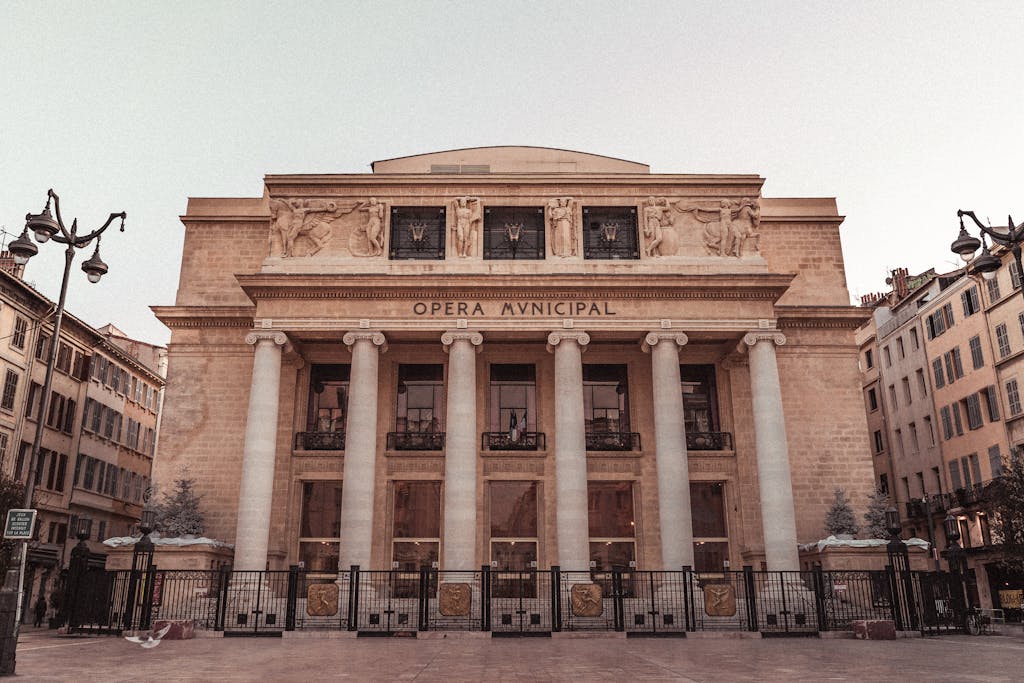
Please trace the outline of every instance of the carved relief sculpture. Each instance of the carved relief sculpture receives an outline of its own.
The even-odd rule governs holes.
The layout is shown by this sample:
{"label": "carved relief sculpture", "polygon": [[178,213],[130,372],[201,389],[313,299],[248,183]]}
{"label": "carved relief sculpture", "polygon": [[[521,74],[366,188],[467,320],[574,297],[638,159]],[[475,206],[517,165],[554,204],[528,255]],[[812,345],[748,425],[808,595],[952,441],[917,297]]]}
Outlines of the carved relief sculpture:
{"label": "carved relief sculpture", "polygon": [[482,210],[479,198],[473,197],[460,197],[455,199],[454,213],[455,219],[453,229],[455,241],[456,252],[459,257],[465,258],[473,255],[475,241],[479,226],[482,221]]}
{"label": "carved relief sculpture", "polygon": [[382,254],[383,250],[383,231],[385,211],[385,206],[375,198],[371,197],[368,204],[360,210],[367,211],[367,220],[365,228],[366,250],[368,256],[376,256]]}
{"label": "carved relief sculpture", "polygon": [[555,256],[567,257],[576,255],[576,234],[574,222],[575,217],[572,205],[572,198],[556,198],[549,201],[547,210],[549,235],[551,236],[552,252]]}
{"label": "carved relief sculpture", "polygon": [[338,604],[339,590],[337,585],[333,583],[326,583],[322,584],[313,584],[308,587],[307,594],[306,611],[309,616],[334,616],[338,610]]}
{"label": "carved relief sculpture", "polygon": [[706,584],[703,591],[704,595],[704,605],[705,613],[709,616],[718,616],[723,617],[734,616],[736,613],[736,597],[734,587],[730,584]]}
{"label": "carved relief sculpture", "polygon": [[573,615],[581,617],[598,617],[603,613],[602,590],[599,584],[589,583],[587,584],[576,584],[571,587],[571,606]]}
{"label": "carved relief sculpture", "polygon": [[[647,199],[642,209],[643,219],[643,233],[646,240],[645,252],[649,257],[675,254],[675,245],[666,244],[666,233],[673,230],[669,215],[670,211],[666,197],[656,198],[652,196]],[[669,241],[674,243],[674,239]]]}
{"label": "carved relief sculpture", "polygon": [[438,599],[439,611],[442,616],[469,616],[471,605],[471,586],[467,583],[441,583],[439,587]]}
{"label": "carved relief sculpture", "polygon": [[270,251],[272,256],[295,257],[295,245],[298,238],[303,237],[311,244],[304,255],[309,256],[315,255],[329,242],[332,235],[331,221],[355,210],[361,203],[351,202],[340,205],[334,201],[308,199],[304,200],[295,198],[287,200],[274,198],[270,200],[270,213],[272,221],[272,228],[270,238]]}
{"label": "carved relief sculpture", "polygon": [[744,198],[740,200],[721,199],[717,209],[707,209],[699,207],[685,207],[677,203],[675,209],[682,213],[691,213],[696,220],[705,225],[702,237],[705,250],[709,255],[742,257],[747,241],[752,243],[746,247],[754,253],[758,253],[760,233],[757,231],[760,223],[759,205],[754,199]]}

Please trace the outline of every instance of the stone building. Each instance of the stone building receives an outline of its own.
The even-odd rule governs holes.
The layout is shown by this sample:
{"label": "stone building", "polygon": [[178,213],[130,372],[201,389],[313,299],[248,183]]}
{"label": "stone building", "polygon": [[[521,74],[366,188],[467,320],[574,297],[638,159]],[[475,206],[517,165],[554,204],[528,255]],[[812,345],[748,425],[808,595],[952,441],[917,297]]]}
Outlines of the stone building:
{"label": "stone building", "polygon": [[[34,498],[38,514],[36,538],[29,544],[24,605],[33,605],[41,589],[46,596],[56,587],[59,570],[68,565],[78,517],[92,519],[91,534],[87,541],[97,566],[103,566],[104,538],[127,533],[139,519],[155,453],[157,421],[163,379],[154,360],[163,354],[163,348],[132,340],[110,325],[99,331],[65,311],[36,471]],[[49,350],[52,339],[54,303],[20,279],[20,270],[0,269],[0,372],[4,376],[0,403],[0,471],[23,483],[28,479],[30,448],[35,436]],[[26,619],[32,610],[22,610]]]}
{"label": "stone building", "polygon": [[[1000,551],[991,531],[987,486],[1001,474],[1004,457],[1024,441],[1024,433],[1018,433],[1022,411],[1016,383],[1022,367],[1016,358],[1023,357],[1024,307],[1011,261],[990,280],[967,276],[962,269],[941,275],[931,271],[911,277],[904,268],[893,271],[890,294],[870,297],[863,303],[873,309],[873,318],[857,331],[861,344],[862,387],[875,453],[876,480],[901,512],[905,534],[928,539],[935,547],[933,566],[946,568],[938,559],[947,546],[943,522],[948,514],[956,518],[972,575],[972,597],[985,607],[1003,606],[998,593],[1005,572],[995,566]],[[1018,608],[1022,577],[1007,576],[1017,597],[1012,606]]]}
{"label": "stone building", "polygon": [[867,314],[849,303],[834,199],[764,199],[759,175],[652,174],[646,165],[592,154],[531,147],[493,147],[447,151],[375,162],[369,174],[267,175],[261,197],[189,199],[180,282],[175,305],[153,307],[172,333],[157,483],[163,485],[187,468],[202,496],[208,535],[235,542],[235,569],[277,569],[300,563],[311,569],[414,567],[435,564],[443,569],[559,567],[568,570],[619,567],[718,570],[730,565],[798,569],[797,543],[818,540],[834,488],[845,488],[859,508],[873,483],[853,334]]}

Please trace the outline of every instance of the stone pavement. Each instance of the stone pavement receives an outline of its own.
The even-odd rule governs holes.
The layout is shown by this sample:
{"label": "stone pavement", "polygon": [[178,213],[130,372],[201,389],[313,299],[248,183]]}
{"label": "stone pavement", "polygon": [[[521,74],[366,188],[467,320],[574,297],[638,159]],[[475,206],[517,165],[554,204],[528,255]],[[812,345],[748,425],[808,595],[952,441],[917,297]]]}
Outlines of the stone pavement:
{"label": "stone pavement", "polygon": [[1003,682],[1023,680],[1024,638],[1004,636],[951,636],[867,642],[848,639],[772,639],[691,637],[686,639],[558,638],[495,639],[475,637],[428,638],[201,638],[189,641],[167,641],[148,651],[119,637],[60,637],[48,631],[23,630],[17,653],[17,676],[30,681],[216,681],[449,681],[796,681]]}

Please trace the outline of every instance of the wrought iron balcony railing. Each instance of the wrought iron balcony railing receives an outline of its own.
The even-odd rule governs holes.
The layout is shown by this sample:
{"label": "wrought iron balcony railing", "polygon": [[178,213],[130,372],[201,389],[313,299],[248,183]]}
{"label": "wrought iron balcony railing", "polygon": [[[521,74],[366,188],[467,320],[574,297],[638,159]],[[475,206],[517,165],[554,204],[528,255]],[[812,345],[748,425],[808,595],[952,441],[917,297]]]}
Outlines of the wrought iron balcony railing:
{"label": "wrought iron balcony railing", "polygon": [[928,513],[927,503],[918,500],[913,500],[906,503],[907,517],[908,519],[921,518],[926,517]]}
{"label": "wrought iron balcony railing", "polygon": [[388,450],[411,451],[443,451],[445,444],[445,432],[389,432],[387,435],[386,446]]}
{"label": "wrought iron balcony railing", "polygon": [[334,432],[298,432],[295,436],[295,450],[336,450],[341,451],[345,449],[345,432],[339,431]]}
{"label": "wrought iron balcony railing", "polygon": [[520,433],[513,439],[511,432],[484,432],[482,436],[482,449],[487,450],[524,450],[533,451],[546,449],[546,442],[545,433],[535,432],[526,432]]}
{"label": "wrought iron balcony railing", "polygon": [[728,432],[686,432],[687,451],[720,451],[733,450],[733,445],[732,434]]}
{"label": "wrought iron balcony railing", "polygon": [[623,451],[640,450],[640,437],[639,433],[624,432],[586,432],[586,449],[589,451]]}

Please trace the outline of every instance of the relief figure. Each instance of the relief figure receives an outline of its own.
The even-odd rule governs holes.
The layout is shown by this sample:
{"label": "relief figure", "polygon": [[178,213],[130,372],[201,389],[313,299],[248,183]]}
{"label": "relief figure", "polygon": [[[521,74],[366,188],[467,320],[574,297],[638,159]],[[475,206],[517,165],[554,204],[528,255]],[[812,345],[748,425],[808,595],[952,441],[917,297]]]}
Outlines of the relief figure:
{"label": "relief figure", "polygon": [[366,234],[366,251],[368,256],[377,256],[383,253],[383,231],[385,211],[385,206],[375,198],[371,197],[368,204],[363,204],[361,210],[367,212],[367,220],[365,228]]}
{"label": "relief figure", "polygon": [[480,200],[475,197],[458,197],[456,201],[454,212],[455,216],[454,232],[456,252],[459,257],[468,257],[472,255],[479,223],[482,221],[481,206]]}
{"label": "relief figure", "polygon": [[672,228],[667,199],[663,197],[659,199],[652,196],[648,198],[642,210],[643,216],[643,233],[646,240],[645,250],[648,257],[675,254],[675,249],[667,249],[663,247],[666,236],[666,231]]}
{"label": "relief figure", "polygon": [[556,198],[549,201],[547,211],[549,223],[549,228],[552,240],[552,253],[557,256],[567,257],[576,255],[576,238],[574,226],[574,214],[572,208],[572,198]]}
{"label": "relief figure", "polygon": [[[351,203],[341,209],[335,201],[291,199],[286,200],[274,198],[270,200],[270,213],[272,221],[270,240],[271,255],[286,257],[296,256],[295,245],[298,238],[305,237],[311,245],[304,255],[311,256],[319,252],[330,239],[332,235],[331,221],[354,210],[358,204]],[[280,252],[275,254],[275,236],[280,243]]]}

